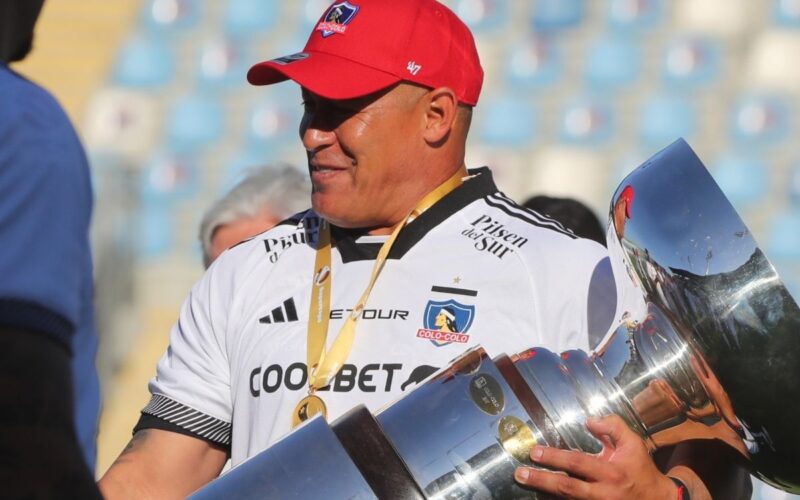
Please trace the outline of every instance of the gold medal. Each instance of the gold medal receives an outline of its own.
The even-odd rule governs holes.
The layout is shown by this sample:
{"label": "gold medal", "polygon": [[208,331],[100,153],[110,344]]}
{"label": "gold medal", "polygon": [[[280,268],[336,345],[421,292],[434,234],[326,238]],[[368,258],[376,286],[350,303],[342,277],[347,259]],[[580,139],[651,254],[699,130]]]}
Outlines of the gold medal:
{"label": "gold medal", "polygon": [[296,427],[303,422],[318,414],[322,414],[323,418],[327,418],[327,410],[324,401],[319,397],[313,394],[309,394],[298,403],[292,415],[292,428]]}

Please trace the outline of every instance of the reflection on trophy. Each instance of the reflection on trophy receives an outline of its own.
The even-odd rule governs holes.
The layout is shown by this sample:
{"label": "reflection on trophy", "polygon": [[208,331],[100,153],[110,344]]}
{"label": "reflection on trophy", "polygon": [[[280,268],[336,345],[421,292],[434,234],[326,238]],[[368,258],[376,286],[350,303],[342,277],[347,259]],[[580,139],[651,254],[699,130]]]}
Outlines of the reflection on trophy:
{"label": "reflection on trophy", "polygon": [[617,189],[611,204],[609,244],[617,280],[629,280],[642,296],[643,307],[608,335],[592,355],[576,349],[557,354],[541,348],[491,359],[481,347],[469,350],[399,400],[374,415],[359,406],[329,425],[319,416],[195,494],[194,498],[404,498],[455,499],[536,498],[536,493],[517,486],[512,475],[519,464],[531,465],[527,454],[535,444],[597,452],[603,447],[585,427],[586,417],[617,413],[655,449],[693,439],[716,439],[735,449],[757,477],[785,490],[800,494],[800,372],[800,310],[724,195],[686,143],[678,140],[631,173]]}

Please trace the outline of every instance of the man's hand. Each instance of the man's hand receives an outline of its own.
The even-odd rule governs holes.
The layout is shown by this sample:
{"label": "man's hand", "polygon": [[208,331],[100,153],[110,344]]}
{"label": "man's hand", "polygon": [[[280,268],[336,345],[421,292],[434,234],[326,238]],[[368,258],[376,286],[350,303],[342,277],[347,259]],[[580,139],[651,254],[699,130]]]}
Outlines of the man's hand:
{"label": "man's hand", "polygon": [[642,439],[628,427],[619,416],[611,415],[597,419],[588,419],[587,426],[588,430],[604,444],[603,449],[598,455],[538,446],[531,451],[531,458],[537,465],[564,472],[554,472],[526,467],[519,467],[514,476],[520,484],[564,498],[587,499],[670,499],[678,498],[678,489],[675,483],[656,468]]}

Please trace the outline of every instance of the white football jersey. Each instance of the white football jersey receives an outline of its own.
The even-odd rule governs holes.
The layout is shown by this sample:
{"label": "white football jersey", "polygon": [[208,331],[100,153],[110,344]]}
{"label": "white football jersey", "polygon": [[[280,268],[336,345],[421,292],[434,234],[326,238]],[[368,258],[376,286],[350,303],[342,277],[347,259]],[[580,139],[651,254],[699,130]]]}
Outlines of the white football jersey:
{"label": "white football jersey", "polygon": [[[605,249],[593,241],[577,238],[557,222],[520,207],[497,191],[488,169],[484,168],[401,230],[358,323],[355,342],[344,366],[327,389],[318,392],[327,406],[329,422],[361,402],[375,412],[474,345],[482,345],[492,358],[540,345],[556,351],[587,347],[589,333],[602,337],[614,318],[615,292]],[[308,390],[306,367],[307,326],[319,217],[311,210],[225,252],[193,288],[171,333],[170,344],[149,387],[153,396],[136,429],[151,427],[171,429],[230,446],[233,466],[259,452],[290,431],[292,412]],[[331,306],[328,345],[332,344],[346,316],[368,284],[377,252],[386,238],[333,227]]]}

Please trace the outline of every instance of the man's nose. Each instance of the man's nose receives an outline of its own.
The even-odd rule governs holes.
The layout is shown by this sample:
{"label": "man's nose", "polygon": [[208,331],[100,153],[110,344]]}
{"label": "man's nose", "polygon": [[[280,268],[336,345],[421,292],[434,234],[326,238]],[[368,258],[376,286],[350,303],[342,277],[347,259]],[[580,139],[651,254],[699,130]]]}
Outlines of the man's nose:
{"label": "man's nose", "polygon": [[321,126],[319,120],[309,119],[304,121],[300,128],[300,134],[302,142],[306,150],[310,152],[314,152],[325,146],[332,144],[335,140],[335,135],[334,130],[330,127]]}

